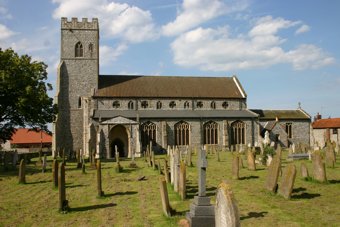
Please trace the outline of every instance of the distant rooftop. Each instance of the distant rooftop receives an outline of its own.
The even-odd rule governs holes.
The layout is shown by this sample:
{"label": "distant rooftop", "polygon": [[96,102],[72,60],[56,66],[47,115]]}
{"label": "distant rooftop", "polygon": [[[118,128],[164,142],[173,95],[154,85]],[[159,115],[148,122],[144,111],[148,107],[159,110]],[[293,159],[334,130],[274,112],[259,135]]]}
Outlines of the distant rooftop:
{"label": "distant rooftop", "polygon": [[52,136],[48,134],[44,131],[39,132],[33,131],[28,130],[30,129],[24,128],[19,128],[12,136],[11,140],[11,144],[25,144],[42,143],[52,143]]}
{"label": "distant rooftop", "polygon": [[145,98],[219,98],[223,99],[234,98],[246,98],[246,94],[241,85],[236,77],[187,77],[165,76],[125,76],[121,75],[111,76],[107,76],[99,75],[99,83],[98,90],[95,95],[95,97],[132,97],[136,98],[140,97]]}
{"label": "distant rooftop", "polygon": [[312,123],[312,127],[315,129],[332,128],[340,128],[340,118],[331,118],[327,119],[322,119],[316,120],[316,121]]}

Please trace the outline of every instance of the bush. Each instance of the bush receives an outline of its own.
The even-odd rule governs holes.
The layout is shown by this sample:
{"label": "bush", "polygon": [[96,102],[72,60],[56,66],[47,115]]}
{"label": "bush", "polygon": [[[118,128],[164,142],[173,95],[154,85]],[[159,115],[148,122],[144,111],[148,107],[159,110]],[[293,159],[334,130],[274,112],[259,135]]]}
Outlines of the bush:
{"label": "bush", "polygon": [[273,157],[275,153],[276,153],[274,148],[269,146],[267,146],[264,148],[264,152],[261,159],[263,165],[266,165],[267,161],[269,155]]}

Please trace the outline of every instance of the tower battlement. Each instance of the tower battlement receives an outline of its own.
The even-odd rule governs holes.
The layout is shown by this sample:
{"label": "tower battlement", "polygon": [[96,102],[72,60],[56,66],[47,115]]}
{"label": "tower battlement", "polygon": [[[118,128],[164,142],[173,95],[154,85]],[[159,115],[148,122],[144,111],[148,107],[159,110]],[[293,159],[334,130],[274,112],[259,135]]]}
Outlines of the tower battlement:
{"label": "tower battlement", "polygon": [[88,21],[88,18],[82,18],[82,21],[78,21],[78,18],[72,18],[71,21],[68,21],[68,18],[64,17],[62,17],[61,20],[61,29],[84,29],[88,30],[90,29],[97,30],[99,26],[98,25],[98,19],[96,18],[92,18],[92,21]]}

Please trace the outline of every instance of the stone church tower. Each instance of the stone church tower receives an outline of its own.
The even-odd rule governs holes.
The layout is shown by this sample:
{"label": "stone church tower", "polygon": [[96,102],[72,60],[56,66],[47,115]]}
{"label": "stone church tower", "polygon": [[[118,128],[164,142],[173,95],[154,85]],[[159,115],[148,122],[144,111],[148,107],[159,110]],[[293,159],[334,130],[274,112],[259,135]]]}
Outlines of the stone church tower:
{"label": "stone church tower", "polygon": [[55,101],[58,105],[59,112],[54,127],[54,133],[53,150],[64,149],[67,151],[73,151],[86,148],[89,138],[89,132],[87,132],[89,123],[89,112],[91,109],[91,102],[90,98],[98,87],[99,61],[99,30],[98,21],[95,17],[91,22],[84,18],[80,21],[73,17],[71,21],[67,21],[67,18],[61,18],[61,48],[60,52],[61,56],[58,68],[58,72],[57,91]]}

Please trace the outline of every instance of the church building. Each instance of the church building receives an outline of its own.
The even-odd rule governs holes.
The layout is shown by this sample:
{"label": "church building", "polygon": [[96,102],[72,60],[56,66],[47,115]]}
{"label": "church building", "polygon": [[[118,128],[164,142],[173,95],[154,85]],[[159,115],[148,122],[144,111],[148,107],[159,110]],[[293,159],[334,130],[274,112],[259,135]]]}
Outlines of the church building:
{"label": "church building", "polygon": [[58,115],[54,124],[53,151],[60,149],[76,151],[80,149],[84,155],[88,156],[96,152],[97,157],[113,158],[116,146],[121,157],[140,156],[150,143],[156,151],[166,150],[168,146],[199,146],[206,144],[227,147],[237,144],[249,144],[253,145],[259,140],[260,132],[259,115],[247,109],[247,95],[236,76],[228,77],[195,77],[159,76],[99,75],[99,29],[98,20],[94,18],[91,22],[85,18],[79,21],[75,17],[70,21],[65,18],[61,18],[61,55],[58,70],[57,92],[55,101],[58,105]]}

